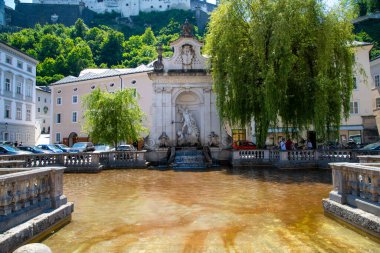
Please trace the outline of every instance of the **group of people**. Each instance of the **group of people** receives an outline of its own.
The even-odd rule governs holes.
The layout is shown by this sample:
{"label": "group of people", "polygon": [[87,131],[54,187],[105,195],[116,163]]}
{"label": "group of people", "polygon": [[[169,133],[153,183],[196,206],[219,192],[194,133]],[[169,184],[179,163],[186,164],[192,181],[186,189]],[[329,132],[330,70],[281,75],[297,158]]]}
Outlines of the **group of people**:
{"label": "group of people", "polygon": [[298,143],[293,143],[291,139],[289,139],[285,141],[285,137],[284,139],[283,137],[279,143],[279,146],[280,150],[287,150],[304,149],[313,149],[313,145],[311,141],[308,139],[307,141],[303,140],[302,139],[299,146]]}

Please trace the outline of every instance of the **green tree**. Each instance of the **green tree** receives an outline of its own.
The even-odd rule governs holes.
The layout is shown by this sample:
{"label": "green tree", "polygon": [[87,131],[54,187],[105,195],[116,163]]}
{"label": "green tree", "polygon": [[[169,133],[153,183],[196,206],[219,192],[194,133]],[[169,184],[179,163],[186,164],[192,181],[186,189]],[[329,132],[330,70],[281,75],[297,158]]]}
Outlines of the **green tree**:
{"label": "green tree", "polygon": [[69,73],[72,75],[77,75],[79,74],[81,70],[85,69],[85,68],[94,66],[93,56],[90,48],[86,43],[82,41],[71,50],[67,57],[67,65],[69,69]]}
{"label": "green tree", "polygon": [[46,57],[55,58],[60,54],[60,50],[59,50],[61,42],[59,37],[56,36],[51,34],[45,34],[47,35],[43,35],[37,47],[38,53],[38,59],[42,62]]}
{"label": "green tree", "polygon": [[325,139],[332,133],[337,133],[342,117],[348,117],[350,96],[353,86],[352,76],[353,52],[349,46],[353,40],[351,20],[347,9],[334,9],[327,12],[324,5],[317,0],[234,0],[223,2],[212,15],[206,40],[207,53],[211,56],[212,75],[217,96],[217,105],[221,118],[233,125],[244,126],[254,120],[258,145],[262,147],[265,143],[269,127],[275,127],[280,118],[286,132],[290,133],[294,129],[302,130],[314,126],[320,138]]}
{"label": "green tree", "polygon": [[87,27],[82,19],[78,19],[75,23],[72,32],[72,37],[74,38],[79,37],[83,39],[85,37],[87,30],[88,32],[88,27]]}
{"label": "green tree", "polygon": [[151,28],[152,27],[148,27],[145,31],[143,35],[141,36],[141,40],[144,44],[153,46],[155,45],[157,41],[156,42],[156,38]]}
{"label": "green tree", "polygon": [[92,140],[97,143],[104,143],[116,146],[122,141],[129,142],[137,141],[143,132],[147,130],[142,126],[142,120],[144,115],[137,102],[134,89],[126,89],[112,93],[105,92],[97,89],[83,98],[83,107],[85,111],[84,116],[85,122],[83,126],[84,131],[88,133]]}
{"label": "green tree", "polygon": [[105,41],[102,43],[101,48],[101,56],[100,58],[102,62],[107,64],[109,66],[116,65],[120,64],[122,60],[123,50],[124,36],[122,33],[115,31],[110,31]]}

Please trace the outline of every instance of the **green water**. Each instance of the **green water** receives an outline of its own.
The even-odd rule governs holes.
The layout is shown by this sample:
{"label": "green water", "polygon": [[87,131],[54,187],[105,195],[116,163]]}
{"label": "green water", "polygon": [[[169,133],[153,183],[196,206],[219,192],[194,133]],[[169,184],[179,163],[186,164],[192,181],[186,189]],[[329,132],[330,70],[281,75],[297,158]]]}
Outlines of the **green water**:
{"label": "green water", "polygon": [[55,252],[183,252],[187,253],[204,252],[361,252],[380,252],[380,244],[340,224],[324,215],[320,199],[328,197],[331,187],[331,171],[314,171],[251,169],[237,171],[222,170],[201,173],[145,170],[122,170],[104,171],[99,174],[64,174],[64,193],[75,205],[72,222],[43,242]]}

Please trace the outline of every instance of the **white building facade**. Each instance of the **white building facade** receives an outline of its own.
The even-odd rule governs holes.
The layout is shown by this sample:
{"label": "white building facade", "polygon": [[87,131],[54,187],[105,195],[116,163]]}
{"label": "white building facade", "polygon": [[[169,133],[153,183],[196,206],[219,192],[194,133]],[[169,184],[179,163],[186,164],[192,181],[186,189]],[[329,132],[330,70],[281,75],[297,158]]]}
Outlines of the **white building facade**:
{"label": "white building facade", "polygon": [[374,112],[374,114],[376,117],[376,123],[379,130],[380,130],[380,57],[378,57],[370,62],[371,74],[372,79],[374,84],[372,88],[373,99],[372,103]]}
{"label": "white building facade", "polygon": [[12,47],[0,42],[0,142],[22,143],[26,145],[35,145],[35,96],[36,74],[36,66],[38,62],[31,57]]}
{"label": "white building facade", "polygon": [[40,134],[46,134],[50,133],[51,117],[51,92],[49,87],[38,87],[37,85],[36,90],[36,137],[37,139]]}
{"label": "white building facade", "polygon": [[186,10],[190,9],[190,0],[33,0],[33,3],[40,4],[60,4],[79,5],[83,5],[89,9],[93,11],[98,13],[113,12],[121,13],[123,17],[135,16],[139,15],[139,11],[140,12],[163,11],[171,9],[181,9]]}

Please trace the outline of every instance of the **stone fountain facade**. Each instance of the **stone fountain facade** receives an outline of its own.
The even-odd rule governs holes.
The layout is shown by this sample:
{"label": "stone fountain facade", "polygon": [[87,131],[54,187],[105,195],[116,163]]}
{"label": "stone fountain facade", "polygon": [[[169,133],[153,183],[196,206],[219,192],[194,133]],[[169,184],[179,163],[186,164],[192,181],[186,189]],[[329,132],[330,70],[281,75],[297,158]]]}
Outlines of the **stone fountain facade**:
{"label": "stone fountain facade", "polygon": [[212,79],[207,67],[207,59],[201,53],[202,43],[197,40],[192,34],[192,29],[191,24],[184,22],[182,36],[177,40],[171,43],[174,52],[171,58],[162,58],[162,48],[158,48],[159,57],[154,63],[154,71],[148,74],[153,83],[152,120],[152,127],[150,130],[150,135],[146,138],[145,143],[146,147],[151,150],[155,150],[161,147],[177,146],[204,146],[223,147],[223,138],[226,138],[226,132],[221,130],[220,120],[216,108],[216,96],[212,90]]}

